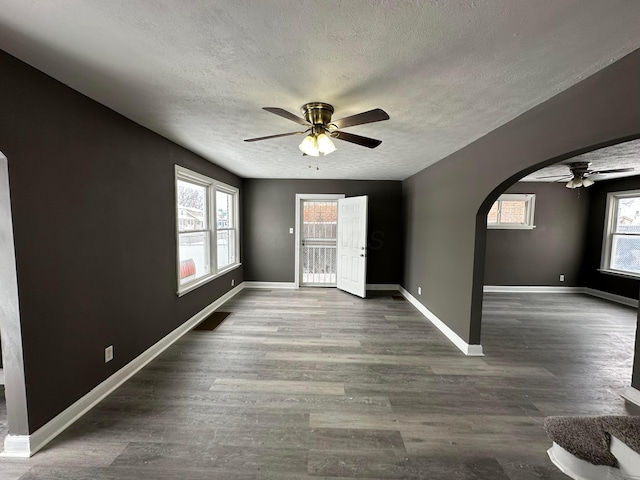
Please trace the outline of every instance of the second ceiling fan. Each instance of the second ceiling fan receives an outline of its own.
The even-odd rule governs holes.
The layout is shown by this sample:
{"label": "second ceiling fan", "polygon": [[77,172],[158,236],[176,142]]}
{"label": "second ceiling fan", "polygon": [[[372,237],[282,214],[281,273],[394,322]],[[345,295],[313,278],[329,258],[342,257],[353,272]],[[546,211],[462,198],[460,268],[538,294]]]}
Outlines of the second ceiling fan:
{"label": "second ceiling fan", "polygon": [[307,130],[246,139],[246,143],[294,135],[308,134],[301,143],[299,147],[303,154],[314,156],[325,155],[336,150],[331,139],[334,138],[370,148],[375,148],[383,142],[378,140],[341,131],[338,129],[386,120],[391,117],[383,110],[378,108],[337,120],[331,120],[334,109],[332,105],[321,102],[310,102],[301,107],[302,118],[281,108],[275,107],[263,107],[264,110],[288,119],[306,127]]}
{"label": "second ceiling fan", "polygon": [[633,171],[635,168],[623,168],[600,170],[592,170],[589,168],[591,164],[590,162],[575,162],[567,164],[571,173],[565,175],[558,175],[539,177],[539,179],[556,178],[556,181],[562,181],[569,179],[568,183],[565,186],[572,189],[582,187],[588,187],[596,183],[590,177],[592,176]]}

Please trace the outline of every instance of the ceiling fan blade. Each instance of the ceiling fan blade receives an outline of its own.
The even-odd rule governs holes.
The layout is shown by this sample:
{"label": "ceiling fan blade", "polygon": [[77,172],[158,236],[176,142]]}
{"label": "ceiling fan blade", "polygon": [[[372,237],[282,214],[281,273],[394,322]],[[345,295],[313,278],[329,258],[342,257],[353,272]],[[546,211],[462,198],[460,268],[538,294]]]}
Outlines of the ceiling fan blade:
{"label": "ceiling fan blade", "polygon": [[288,119],[305,126],[310,126],[311,124],[304,119],[300,117],[281,108],[275,107],[263,107],[263,109],[269,112],[280,116]]}
{"label": "ceiling fan blade", "polygon": [[331,136],[338,139],[370,148],[374,148],[381,144],[382,141],[349,133],[339,131],[331,132]]}
{"label": "ceiling fan blade", "polygon": [[291,132],[289,133],[279,134],[261,137],[246,139],[243,141],[248,142],[252,142],[282,137],[294,135],[298,135],[306,133],[307,132]]}
{"label": "ceiling fan blade", "polygon": [[590,176],[591,175],[599,175],[613,173],[618,173],[634,171],[636,169],[632,168],[621,168],[619,169],[610,169],[606,170],[592,171],[588,172]]}
{"label": "ceiling fan blade", "polygon": [[569,178],[573,176],[572,174],[566,174],[562,175],[554,175],[550,176],[534,177],[537,179],[542,179],[561,178]]}
{"label": "ceiling fan blade", "polygon": [[344,128],[357,125],[387,120],[391,117],[383,110],[378,108],[369,111],[347,117],[330,122],[338,128]]}

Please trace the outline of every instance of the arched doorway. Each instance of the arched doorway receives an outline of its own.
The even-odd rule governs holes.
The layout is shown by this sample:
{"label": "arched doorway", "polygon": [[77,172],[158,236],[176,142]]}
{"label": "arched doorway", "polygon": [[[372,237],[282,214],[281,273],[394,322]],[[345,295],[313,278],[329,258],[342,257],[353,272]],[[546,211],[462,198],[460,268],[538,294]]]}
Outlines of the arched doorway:
{"label": "arched doorway", "polygon": [[501,183],[486,197],[478,210],[476,221],[476,229],[474,261],[473,305],[478,308],[472,308],[471,323],[471,330],[480,343],[482,314],[482,302],[486,264],[487,216],[492,206],[505,191],[521,179],[545,167],[591,152],[615,145],[640,139],[640,134],[633,135],[590,146],[561,155],[541,162],[531,166],[517,173]]}

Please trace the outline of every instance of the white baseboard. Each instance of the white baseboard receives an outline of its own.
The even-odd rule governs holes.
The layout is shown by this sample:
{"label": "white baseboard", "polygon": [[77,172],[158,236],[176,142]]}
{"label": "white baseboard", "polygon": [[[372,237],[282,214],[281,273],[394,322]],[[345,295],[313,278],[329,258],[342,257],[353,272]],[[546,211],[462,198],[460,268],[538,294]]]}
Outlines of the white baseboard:
{"label": "white baseboard", "polygon": [[27,458],[33,455],[83,415],[149,363],[223,304],[244,289],[244,284],[240,284],[206,307],[115,373],[98,385],[88,393],[33,433],[27,436],[7,435],[4,441],[4,452],[0,453],[0,456]]}
{"label": "white baseboard", "polygon": [[400,287],[398,284],[366,284],[366,290],[377,291],[399,291]]}
{"label": "white baseboard", "polygon": [[402,295],[411,303],[458,348],[467,356],[484,356],[481,345],[471,345],[467,343],[457,334],[452,330],[434,314],[410,294],[407,290],[400,286],[399,289]]}
{"label": "white baseboard", "polygon": [[295,282],[262,282],[250,281],[246,281],[242,283],[244,288],[267,289],[295,289]]}
{"label": "white baseboard", "polygon": [[501,286],[485,285],[483,291],[489,293],[585,293],[583,287],[574,287],[552,286]]}
{"label": "white baseboard", "polygon": [[638,307],[638,300],[632,298],[626,297],[611,293],[593,289],[584,287],[584,293],[592,296],[612,301],[621,304],[633,307]]}
{"label": "white baseboard", "polygon": [[573,287],[551,286],[499,286],[485,285],[483,291],[487,293],[573,293],[585,294],[615,302],[621,304],[634,307],[638,307],[638,300],[586,287]]}
{"label": "white baseboard", "polygon": [[620,394],[624,399],[636,405],[640,406],[640,391],[635,388],[631,386],[629,386]]}

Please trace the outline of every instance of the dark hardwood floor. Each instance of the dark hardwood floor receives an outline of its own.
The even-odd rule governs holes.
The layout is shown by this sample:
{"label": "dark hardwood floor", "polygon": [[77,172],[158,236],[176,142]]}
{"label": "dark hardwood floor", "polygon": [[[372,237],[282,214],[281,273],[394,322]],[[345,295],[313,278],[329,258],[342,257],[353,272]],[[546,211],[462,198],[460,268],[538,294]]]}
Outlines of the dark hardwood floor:
{"label": "dark hardwood floor", "polygon": [[465,357],[407,302],[382,293],[364,301],[334,289],[245,290],[221,309],[233,312],[217,330],[189,333],[30,460],[0,459],[0,480],[213,479],[461,479],[567,479],[551,465],[545,451],[550,445],[541,425],[546,415],[603,414],[640,414],[640,409],[623,401],[618,395],[630,382],[636,310],[583,295],[486,294],[482,335],[485,358]]}

